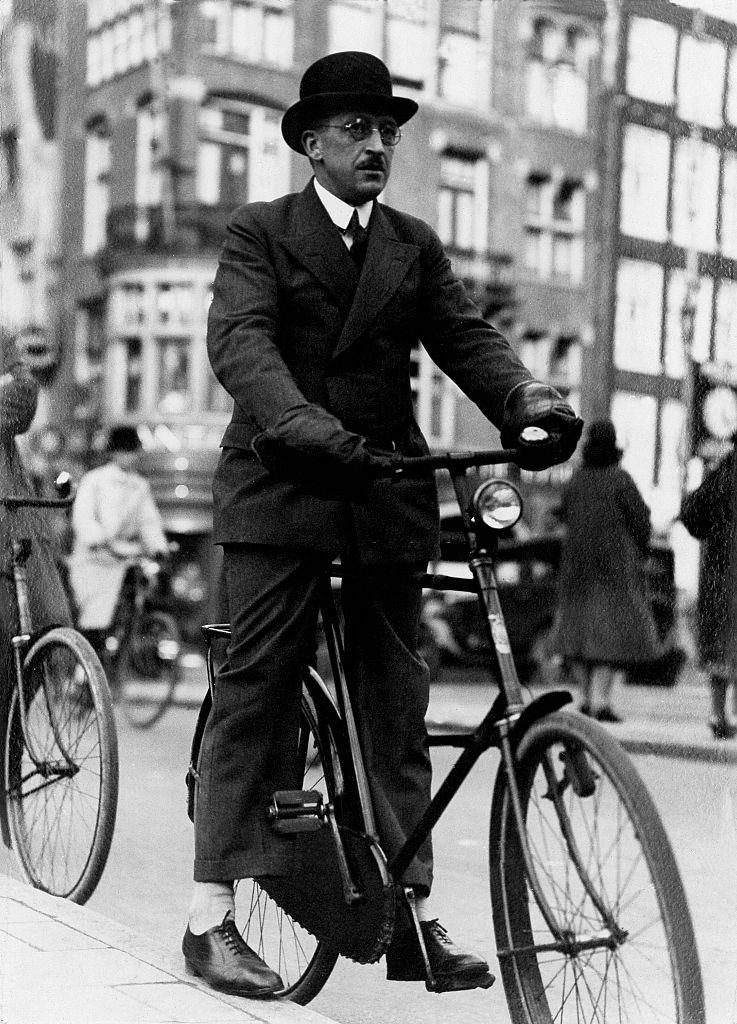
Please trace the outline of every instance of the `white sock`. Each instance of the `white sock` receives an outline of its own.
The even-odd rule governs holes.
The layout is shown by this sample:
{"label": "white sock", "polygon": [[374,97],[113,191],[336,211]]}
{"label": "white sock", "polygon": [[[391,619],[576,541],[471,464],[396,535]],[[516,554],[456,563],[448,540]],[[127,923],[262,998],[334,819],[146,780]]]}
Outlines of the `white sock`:
{"label": "white sock", "polygon": [[429,921],[437,919],[437,913],[433,908],[433,904],[429,896],[415,896],[414,902],[417,916],[420,921]]}
{"label": "white sock", "polygon": [[189,910],[189,928],[192,933],[198,935],[221,924],[228,911],[234,915],[234,891],[232,882],[195,882]]}

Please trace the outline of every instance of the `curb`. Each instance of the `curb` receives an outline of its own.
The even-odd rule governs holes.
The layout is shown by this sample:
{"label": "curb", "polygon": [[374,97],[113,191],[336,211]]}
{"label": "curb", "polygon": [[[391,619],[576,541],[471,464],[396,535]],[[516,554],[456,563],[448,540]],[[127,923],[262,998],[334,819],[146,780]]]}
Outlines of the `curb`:
{"label": "curb", "polygon": [[[0,901],[18,905],[40,922],[46,921],[51,933],[55,923],[75,931],[114,952],[121,953],[163,975],[165,984],[186,986],[188,991],[202,993],[207,1001],[206,1019],[214,1024],[219,1020],[232,1021],[238,1018],[263,1024],[336,1024],[331,1019],[312,1010],[288,1001],[247,999],[215,991],[184,971],[182,958],[158,947],[146,937],[92,910],[33,888],[5,875],[0,875]],[[8,1008],[0,990],[0,1014],[3,1024],[14,1024],[15,1018],[7,1015]],[[95,986],[120,990],[126,987],[110,979],[98,977]],[[31,967],[33,958],[39,951],[29,946],[27,954],[23,954],[25,967]],[[162,1011],[161,1021],[193,1018],[171,1018],[167,1011]],[[4,984],[7,980],[0,966],[0,978]],[[117,1018],[112,1015],[104,1019],[113,1024]],[[150,1015],[140,1019],[152,1020]],[[0,931],[4,924],[0,918]]]}

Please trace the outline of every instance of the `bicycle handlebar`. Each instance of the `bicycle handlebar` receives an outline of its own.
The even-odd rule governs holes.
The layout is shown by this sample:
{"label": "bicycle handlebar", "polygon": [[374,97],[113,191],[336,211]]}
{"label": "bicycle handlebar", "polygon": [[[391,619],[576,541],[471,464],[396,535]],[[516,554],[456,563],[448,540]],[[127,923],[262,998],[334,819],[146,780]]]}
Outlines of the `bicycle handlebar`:
{"label": "bicycle handlebar", "polygon": [[17,495],[12,495],[4,497],[0,496],[0,504],[10,510],[17,509],[21,507],[38,508],[55,508],[59,509],[68,508],[74,503],[74,495],[72,494],[67,497],[56,499]]}
{"label": "bicycle handlebar", "polygon": [[392,478],[407,476],[424,476],[438,469],[459,470],[486,465],[496,465],[515,462],[518,455],[517,449],[493,449],[489,450],[446,452],[427,456],[413,457],[393,456],[392,465],[384,471],[378,471],[377,475]]}

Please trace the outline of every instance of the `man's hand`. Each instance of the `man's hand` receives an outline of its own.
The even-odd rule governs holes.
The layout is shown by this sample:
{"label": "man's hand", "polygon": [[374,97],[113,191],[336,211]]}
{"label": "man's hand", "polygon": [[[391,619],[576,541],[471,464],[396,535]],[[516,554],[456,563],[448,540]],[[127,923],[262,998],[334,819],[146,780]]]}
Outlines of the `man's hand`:
{"label": "man's hand", "polygon": [[256,436],[253,441],[253,449],[262,465],[276,478],[301,486],[317,496],[326,499],[346,499],[359,501],[367,498],[371,482],[385,473],[392,465],[392,456],[371,451],[367,442],[361,435],[345,430],[337,418],[319,406],[312,404],[306,404],[290,410],[274,425]]}
{"label": "man's hand", "polygon": [[[571,457],[581,436],[583,422],[556,389],[537,381],[529,381],[513,388],[506,400],[501,429],[501,441],[504,448],[516,448],[519,454],[518,463],[522,469],[537,471],[565,461]],[[538,427],[549,435],[549,440],[528,442],[521,436],[527,427]]]}

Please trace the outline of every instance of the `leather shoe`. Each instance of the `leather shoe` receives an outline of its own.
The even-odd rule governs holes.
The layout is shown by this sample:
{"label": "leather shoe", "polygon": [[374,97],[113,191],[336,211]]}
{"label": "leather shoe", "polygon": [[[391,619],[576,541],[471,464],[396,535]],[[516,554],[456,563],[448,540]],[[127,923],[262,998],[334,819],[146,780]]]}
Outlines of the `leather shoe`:
{"label": "leather shoe", "polygon": [[[434,990],[440,992],[490,987],[495,980],[486,961],[476,955],[462,950],[454,944],[438,920],[419,922],[434,980]],[[394,935],[386,954],[388,980],[401,981],[427,981],[426,971],[416,934],[412,928],[407,928]]]}
{"label": "leather shoe", "polygon": [[282,979],[247,945],[238,931],[233,917],[230,911],[224,918],[222,924],[212,928],[200,935],[193,934],[187,926],[182,945],[187,970],[201,977],[213,988],[231,994],[259,998],[271,996],[284,987]]}

